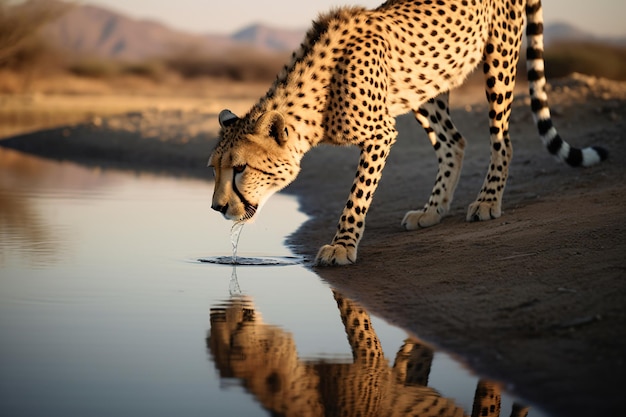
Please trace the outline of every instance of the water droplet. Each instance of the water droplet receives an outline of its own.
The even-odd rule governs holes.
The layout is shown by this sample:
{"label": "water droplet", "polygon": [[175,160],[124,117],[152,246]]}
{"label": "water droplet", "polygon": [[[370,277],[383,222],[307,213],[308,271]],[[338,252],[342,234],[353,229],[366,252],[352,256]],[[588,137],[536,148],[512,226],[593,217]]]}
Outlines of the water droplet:
{"label": "water droplet", "polygon": [[238,244],[240,236],[242,229],[245,224],[244,222],[239,221],[234,223],[231,229],[231,233],[232,255],[232,264],[237,264],[237,252]]}

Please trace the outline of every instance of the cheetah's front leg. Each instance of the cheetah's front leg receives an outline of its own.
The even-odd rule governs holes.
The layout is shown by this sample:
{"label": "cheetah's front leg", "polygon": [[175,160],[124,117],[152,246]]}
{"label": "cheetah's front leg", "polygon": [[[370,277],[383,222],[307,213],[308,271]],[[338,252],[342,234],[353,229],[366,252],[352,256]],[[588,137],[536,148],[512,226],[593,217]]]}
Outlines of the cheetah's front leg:
{"label": "cheetah's front leg", "polygon": [[319,251],[316,258],[316,264],[320,266],[352,264],[356,262],[358,244],[363,234],[365,223],[365,218],[382,173],[386,160],[392,144],[395,139],[395,128],[392,137],[383,140],[382,137],[364,142],[361,146],[361,151],[359,164],[349,197],[338,224],[336,233],[331,244],[322,246]]}
{"label": "cheetah's front leg", "polygon": [[[504,190],[508,176],[510,162],[512,157],[512,146],[509,134],[509,122],[512,106],[514,85],[516,73],[516,50],[521,41],[522,32],[520,30],[514,43],[514,38],[505,43],[504,39],[492,38],[485,51],[483,68],[487,87],[486,92],[490,110],[489,114],[491,149],[491,156],[489,168],[481,189],[475,201],[469,205],[466,220],[471,221],[481,221],[499,218],[502,212],[501,207]],[[503,59],[508,56],[508,62]]]}

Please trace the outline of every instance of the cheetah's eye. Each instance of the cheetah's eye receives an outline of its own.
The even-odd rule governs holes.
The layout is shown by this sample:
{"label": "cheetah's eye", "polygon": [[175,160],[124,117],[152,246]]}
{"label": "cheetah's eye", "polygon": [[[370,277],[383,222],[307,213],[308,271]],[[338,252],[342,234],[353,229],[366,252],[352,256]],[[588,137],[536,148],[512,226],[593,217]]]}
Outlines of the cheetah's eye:
{"label": "cheetah's eye", "polygon": [[241,173],[245,170],[246,166],[245,164],[241,164],[243,165],[239,165],[233,166],[233,169],[236,175],[237,174]]}

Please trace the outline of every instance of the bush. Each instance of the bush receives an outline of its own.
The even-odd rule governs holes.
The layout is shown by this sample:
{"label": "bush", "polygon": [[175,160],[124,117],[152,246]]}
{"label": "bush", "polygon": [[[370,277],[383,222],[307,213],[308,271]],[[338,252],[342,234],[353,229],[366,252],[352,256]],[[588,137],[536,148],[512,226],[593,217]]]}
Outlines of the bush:
{"label": "bush", "polygon": [[123,74],[136,76],[140,77],[147,78],[154,80],[161,80],[164,76],[166,70],[163,64],[154,60],[150,61],[129,63],[122,64],[120,71]]}
{"label": "bush", "polygon": [[561,42],[550,46],[546,50],[545,55],[546,67],[545,65],[546,75],[549,79],[566,76],[576,72],[594,76],[608,78],[621,81],[626,80],[626,48],[614,45],[590,42]]}
{"label": "bush", "polygon": [[218,78],[225,78],[237,81],[264,81],[273,80],[288,60],[288,54],[284,54],[261,52],[248,48],[242,48],[226,51],[220,54],[214,53],[210,54],[193,50],[188,50],[165,58],[165,66],[185,78],[209,77]]}
{"label": "bush", "polygon": [[74,75],[91,78],[107,78],[119,74],[120,72],[118,64],[110,60],[94,58],[87,58],[72,63],[68,65],[67,70]]}
{"label": "bush", "polygon": [[105,79],[123,75],[130,75],[155,80],[157,81],[162,79],[166,71],[163,65],[157,61],[131,62],[123,62],[110,59],[96,58],[85,58],[76,60],[66,65],[66,70],[70,73],[77,76],[89,78]]}
{"label": "bush", "polygon": [[34,0],[16,3],[5,0],[0,0],[0,67],[17,66],[27,63],[40,52],[45,43],[38,39],[36,35],[39,29],[46,23],[57,18],[68,10],[70,6],[66,4],[50,0]]}

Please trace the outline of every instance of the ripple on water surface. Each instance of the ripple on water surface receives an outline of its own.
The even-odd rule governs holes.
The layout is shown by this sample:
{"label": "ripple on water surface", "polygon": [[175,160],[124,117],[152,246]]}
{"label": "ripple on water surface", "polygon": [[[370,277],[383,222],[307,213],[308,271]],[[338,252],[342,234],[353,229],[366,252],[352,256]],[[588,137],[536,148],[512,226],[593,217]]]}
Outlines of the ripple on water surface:
{"label": "ripple on water surface", "polygon": [[250,266],[284,266],[301,264],[302,260],[298,257],[290,256],[280,256],[246,257],[239,256],[235,259],[231,256],[212,256],[200,258],[197,260],[202,263],[218,264],[223,265]]}

